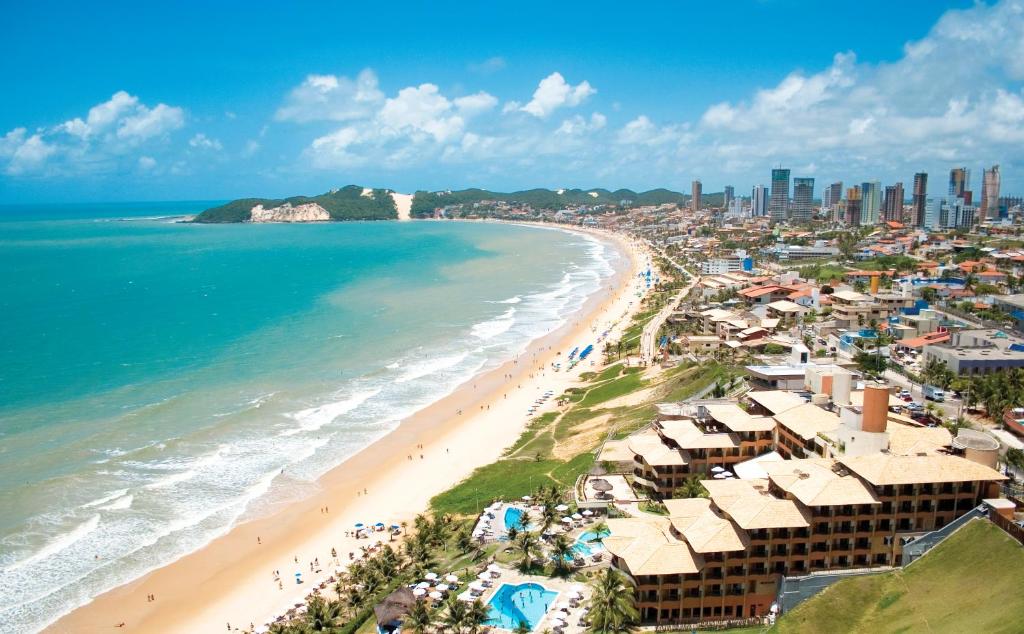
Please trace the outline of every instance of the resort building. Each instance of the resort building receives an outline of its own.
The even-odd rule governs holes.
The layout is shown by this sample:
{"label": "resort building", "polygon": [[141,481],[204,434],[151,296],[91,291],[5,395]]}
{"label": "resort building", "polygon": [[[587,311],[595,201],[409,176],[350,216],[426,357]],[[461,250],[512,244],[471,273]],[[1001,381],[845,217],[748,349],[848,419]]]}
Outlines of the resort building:
{"label": "resort building", "polygon": [[925,362],[935,359],[945,362],[948,368],[958,375],[972,375],[993,373],[1015,368],[1024,368],[1024,341],[998,330],[966,330],[953,333],[947,342],[925,345],[923,351]]}

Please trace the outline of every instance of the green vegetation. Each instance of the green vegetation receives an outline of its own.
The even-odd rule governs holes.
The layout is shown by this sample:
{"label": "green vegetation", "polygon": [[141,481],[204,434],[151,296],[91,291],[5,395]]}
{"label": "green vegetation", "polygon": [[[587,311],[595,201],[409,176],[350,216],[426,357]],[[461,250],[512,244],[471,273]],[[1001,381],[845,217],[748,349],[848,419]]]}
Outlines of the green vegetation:
{"label": "green vegetation", "polygon": [[842,280],[847,269],[831,262],[820,264],[813,264],[801,267],[797,269],[801,278],[809,280],[815,280],[821,283],[827,282],[831,280]]}
{"label": "green vegetation", "polygon": [[1019,632],[1024,615],[1024,594],[1019,591],[1019,576],[1024,567],[1024,549],[1000,529],[987,521],[973,520],[906,569],[884,574],[854,577],[839,582],[780,618],[771,631],[786,634],[841,632],[887,633],[923,631],[936,632]]}
{"label": "green vegetation", "polygon": [[878,256],[865,261],[857,265],[864,270],[881,271],[893,269],[899,272],[915,272],[920,260],[911,257],[900,255],[894,255],[892,256]]}
{"label": "green vegetation", "polygon": [[268,199],[250,198],[235,200],[224,205],[208,209],[197,215],[193,222],[200,223],[232,223],[245,222],[251,220],[251,209],[260,203],[267,209],[289,203],[295,206],[308,203],[316,203],[325,209],[334,220],[380,220],[397,218],[397,211],[389,190],[375,189],[367,196],[362,195],[364,189],[357,185],[350,185],[343,188],[312,197],[298,196],[285,199]]}
{"label": "green vegetation", "polygon": [[472,205],[477,203],[500,202],[529,206],[539,210],[554,210],[561,209],[568,205],[612,205],[617,206],[624,201],[629,201],[634,205],[657,205],[665,203],[685,204],[689,200],[689,196],[664,189],[657,189],[639,193],[628,189],[609,191],[605,189],[566,189],[560,194],[556,191],[540,188],[528,190],[504,193],[478,189],[433,192],[425,191],[417,191],[414,196],[411,211],[414,216],[423,216],[432,215],[435,208],[450,206]]}

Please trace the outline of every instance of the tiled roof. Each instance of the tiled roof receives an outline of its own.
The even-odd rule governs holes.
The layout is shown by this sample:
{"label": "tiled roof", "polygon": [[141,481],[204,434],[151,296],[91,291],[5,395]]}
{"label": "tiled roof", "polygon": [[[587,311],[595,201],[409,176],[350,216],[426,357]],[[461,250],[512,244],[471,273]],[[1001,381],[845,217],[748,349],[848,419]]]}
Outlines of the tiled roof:
{"label": "tiled roof", "polygon": [[744,432],[771,431],[776,427],[773,418],[761,416],[752,416],[734,403],[715,403],[704,405],[708,412],[714,419],[727,427],[734,432]]}
{"label": "tiled roof", "polygon": [[709,499],[702,498],[670,499],[664,501],[672,525],[684,538],[697,553],[738,551],[746,549],[750,543],[747,535],[732,522],[718,513],[713,507]]}
{"label": "tiled roof", "polygon": [[632,575],[686,574],[699,572],[704,564],[703,557],[692,549],[685,541],[679,540],[671,535],[669,519],[645,515],[641,517],[608,519],[607,523],[611,534],[603,539],[603,544],[609,552],[623,561]]}
{"label": "tiled roof", "polygon": [[811,403],[805,403],[796,407],[788,409],[774,415],[775,420],[805,440],[813,439],[818,433],[835,431],[840,426],[840,420],[838,415]]}
{"label": "tiled roof", "polygon": [[759,480],[741,480],[733,479],[715,480],[701,480],[715,505],[741,528],[745,530],[806,527],[810,525],[810,512],[802,505],[794,500],[780,499],[767,492],[767,481]]}
{"label": "tiled roof", "polygon": [[871,489],[855,476],[849,474],[841,475],[833,471],[835,461],[827,459],[801,459],[770,463],[763,465],[773,483],[808,506],[832,506],[870,504],[879,503]]}
{"label": "tiled roof", "polygon": [[739,438],[733,433],[704,433],[690,420],[666,420],[659,423],[662,428],[662,434],[676,442],[681,448],[686,449],[732,448],[739,447]]}
{"label": "tiled roof", "polygon": [[807,402],[803,398],[789,391],[781,390],[770,390],[766,391],[755,391],[749,392],[745,395],[755,402],[769,410],[773,415],[794,408]]}
{"label": "tiled roof", "polygon": [[1006,480],[1006,476],[988,467],[961,457],[948,455],[906,456],[899,456],[888,454],[871,454],[849,458],[839,458],[843,465],[875,486],[926,483],[988,481]]}
{"label": "tiled roof", "polygon": [[657,433],[650,429],[627,438],[627,446],[635,454],[642,456],[647,464],[654,466],[676,466],[689,464],[689,453],[668,447]]}

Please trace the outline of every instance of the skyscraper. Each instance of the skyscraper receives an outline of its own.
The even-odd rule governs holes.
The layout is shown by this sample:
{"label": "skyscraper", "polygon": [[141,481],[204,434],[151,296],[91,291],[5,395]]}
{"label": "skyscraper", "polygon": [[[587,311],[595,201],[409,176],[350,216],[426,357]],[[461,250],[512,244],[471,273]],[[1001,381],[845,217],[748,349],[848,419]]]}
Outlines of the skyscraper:
{"label": "skyscraper", "polygon": [[723,205],[725,209],[730,209],[730,204],[735,197],[735,192],[734,187],[730,185],[726,185],[724,188],[724,196]]}
{"label": "skyscraper", "polygon": [[822,209],[831,211],[836,207],[842,198],[842,182],[836,182],[831,184],[822,191]]}
{"label": "skyscraper", "polygon": [[912,202],[912,221],[915,226],[923,227],[925,222],[927,187],[927,173],[916,173],[914,176]]}
{"label": "skyscraper", "polygon": [[970,189],[970,172],[967,167],[953,168],[950,172],[948,194],[955,197],[966,198],[964,193]]}
{"label": "skyscraper", "polygon": [[847,189],[846,196],[846,224],[849,226],[859,226],[861,223],[862,201],[862,193],[859,186]]}
{"label": "skyscraper", "polygon": [[700,180],[693,180],[691,188],[691,210],[695,212],[698,211],[702,208],[702,184]]}
{"label": "skyscraper", "polygon": [[778,221],[785,220],[787,216],[789,197],[790,169],[776,168],[772,170],[771,192],[768,210],[773,221]]}
{"label": "skyscraper", "polygon": [[983,186],[981,200],[981,214],[984,219],[990,220],[999,218],[1000,174],[998,163],[991,168],[983,170]]}
{"label": "skyscraper", "polygon": [[757,185],[752,189],[751,202],[751,217],[758,217],[766,215],[768,207],[768,189],[763,185]]}
{"label": "skyscraper", "polygon": [[902,222],[902,213],[904,197],[904,191],[902,182],[898,182],[894,185],[886,186],[882,208],[883,218],[887,222],[891,221]]}
{"label": "skyscraper", "polygon": [[881,186],[878,181],[862,183],[861,188],[862,203],[861,212],[861,224],[868,225],[878,224],[881,205]]}
{"label": "skyscraper", "polygon": [[804,178],[798,177],[793,180],[794,185],[793,190],[793,202],[792,217],[794,221],[801,222],[808,222],[812,219],[813,213],[812,205],[814,188],[814,178]]}

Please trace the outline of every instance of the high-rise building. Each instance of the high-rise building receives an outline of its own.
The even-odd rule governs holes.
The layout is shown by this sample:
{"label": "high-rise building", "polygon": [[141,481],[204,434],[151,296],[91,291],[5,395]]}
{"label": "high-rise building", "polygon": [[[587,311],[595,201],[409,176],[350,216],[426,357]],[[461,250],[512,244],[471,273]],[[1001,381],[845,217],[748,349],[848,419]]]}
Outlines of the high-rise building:
{"label": "high-rise building", "polygon": [[758,217],[766,215],[768,208],[768,189],[763,185],[757,185],[752,189],[751,202],[751,217]]}
{"label": "high-rise building", "polygon": [[723,208],[730,209],[730,203],[734,200],[735,196],[735,192],[734,187],[730,185],[726,185],[724,188],[723,203]]}
{"label": "high-rise building", "polygon": [[881,205],[881,186],[879,182],[875,181],[873,182],[864,182],[861,186],[862,205],[861,212],[861,224],[868,225],[878,224]]}
{"label": "high-rise building", "polygon": [[970,170],[965,167],[953,168],[950,172],[948,194],[953,197],[966,198],[964,194],[970,189]]}
{"label": "high-rise building", "polygon": [[825,188],[822,193],[822,209],[826,211],[833,211],[842,198],[842,182],[834,182]]}
{"label": "high-rise building", "polygon": [[776,168],[772,170],[771,192],[768,210],[773,221],[779,221],[787,219],[789,196],[790,169]]}
{"label": "high-rise building", "polygon": [[695,180],[692,182],[691,193],[691,208],[693,212],[699,211],[702,207],[702,185],[700,180]]}
{"label": "high-rise building", "polygon": [[801,222],[809,222],[813,216],[813,212],[814,178],[797,177],[793,181],[793,200],[792,217],[794,221]]}
{"label": "high-rise building", "polygon": [[965,204],[963,198],[951,196],[927,198],[924,227],[931,230],[942,229],[960,229],[969,230],[975,221],[976,210],[973,206]]}
{"label": "high-rise building", "polygon": [[861,223],[862,209],[862,192],[859,186],[847,189],[846,196],[846,224],[850,226],[859,226]]}
{"label": "high-rise building", "polygon": [[926,202],[927,192],[927,173],[917,173],[914,175],[912,201],[912,221],[915,226],[923,227],[925,223]]}
{"label": "high-rise building", "polygon": [[890,221],[901,222],[904,197],[904,191],[902,182],[898,182],[894,185],[884,187],[885,191],[882,209],[883,219],[888,222]]}
{"label": "high-rise building", "polygon": [[999,165],[997,164],[991,168],[983,170],[983,185],[981,201],[981,214],[983,218],[990,220],[999,218],[1000,176]]}

